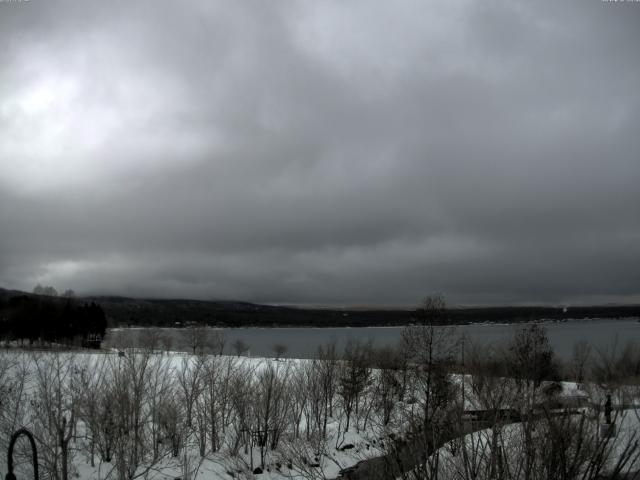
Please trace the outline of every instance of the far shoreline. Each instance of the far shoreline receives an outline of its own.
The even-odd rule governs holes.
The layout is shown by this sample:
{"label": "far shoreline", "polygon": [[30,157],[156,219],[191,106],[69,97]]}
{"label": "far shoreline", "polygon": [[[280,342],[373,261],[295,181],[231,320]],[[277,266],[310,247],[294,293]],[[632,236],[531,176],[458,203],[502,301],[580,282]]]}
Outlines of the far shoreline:
{"label": "far shoreline", "polygon": [[[222,330],[233,330],[256,329],[264,330],[287,329],[314,329],[323,330],[332,328],[337,329],[379,329],[415,327],[421,326],[423,324],[417,323],[381,325],[340,325],[334,324],[321,326],[316,324],[312,325],[295,325],[287,324],[266,326],[257,324],[240,326],[234,325],[215,325],[195,324],[176,326],[142,325],[133,325],[108,327],[108,330],[114,331],[121,330],[142,330],[153,329],[182,330],[192,328],[206,328]],[[434,327],[491,326],[511,326],[537,324],[556,324],[600,321],[605,322],[628,321],[635,321],[640,322],[640,317],[634,316],[627,317],[601,317],[554,319],[547,319],[507,322],[496,321],[496,322],[489,321],[458,323],[435,323]]]}

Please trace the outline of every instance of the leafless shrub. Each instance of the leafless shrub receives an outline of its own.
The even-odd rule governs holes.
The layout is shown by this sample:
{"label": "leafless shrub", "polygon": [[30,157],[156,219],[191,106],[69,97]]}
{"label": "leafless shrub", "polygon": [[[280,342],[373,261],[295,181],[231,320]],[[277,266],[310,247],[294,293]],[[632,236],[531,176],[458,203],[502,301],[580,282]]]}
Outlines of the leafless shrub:
{"label": "leafless shrub", "polygon": [[249,351],[249,345],[244,342],[243,340],[239,339],[237,339],[232,345],[232,347],[238,357],[245,354]]}
{"label": "leafless shrub", "polygon": [[33,415],[32,426],[35,436],[39,439],[40,451],[40,457],[45,475],[56,480],[68,480],[73,473],[73,459],[75,451],[72,439],[74,439],[78,417],[79,397],[78,392],[73,387],[78,372],[75,355],[68,353],[64,354],[32,355],[35,377],[35,392],[31,399],[31,403]]}

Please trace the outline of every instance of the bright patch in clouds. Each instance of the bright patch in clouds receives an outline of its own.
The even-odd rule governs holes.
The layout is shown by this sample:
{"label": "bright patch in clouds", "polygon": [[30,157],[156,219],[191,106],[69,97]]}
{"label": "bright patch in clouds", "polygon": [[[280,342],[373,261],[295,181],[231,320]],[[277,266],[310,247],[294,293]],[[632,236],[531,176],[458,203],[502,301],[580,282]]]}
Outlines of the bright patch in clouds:
{"label": "bright patch in clouds", "polygon": [[96,151],[101,148],[117,124],[117,112],[111,111],[107,106],[88,102],[84,95],[83,78],[72,73],[60,73],[44,68],[35,78],[17,86],[1,105],[0,110],[4,127],[4,141],[0,143],[0,156],[7,160],[0,174],[0,178],[8,188],[20,190],[34,191],[54,189],[89,180],[95,172],[88,168],[95,159]]}
{"label": "bright patch in clouds", "polygon": [[29,58],[13,77],[0,104],[0,157],[4,160],[0,173],[0,184],[12,191],[33,194],[73,187],[93,186],[139,173],[156,166],[170,155],[182,163],[190,161],[219,138],[213,135],[204,140],[189,130],[177,132],[172,122],[177,110],[167,99],[175,100],[179,96],[168,78],[153,77],[153,72],[139,71],[122,61],[120,65],[108,62],[89,69],[83,60],[72,61],[64,70],[54,63]]}

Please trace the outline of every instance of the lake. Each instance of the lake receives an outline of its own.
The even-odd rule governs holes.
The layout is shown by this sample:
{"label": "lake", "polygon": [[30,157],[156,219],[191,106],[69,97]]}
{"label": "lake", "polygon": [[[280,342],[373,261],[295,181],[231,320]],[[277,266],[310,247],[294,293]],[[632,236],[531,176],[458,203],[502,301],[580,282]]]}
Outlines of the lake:
{"label": "lake", "polygon": [[[335,340],[340,348],[349,339],[372,342],[376,346],[392,346],[398,344],[401,337],[402,327],[374,327],[354,328],[342,327],[320,328],[299,327],[301,328],[228,328],[214,329],[224,333],[226,353],[233,354],[232,343],[239,339],[248,345],[250,356],[273,356],[273,345],[280,344],[287,346],[286,357],[299,358],[308,358],[313,356],[319,346]],[[561,357],[570,358],[575,343],[584,340],[597,349],[605,349],[611,347],[617,341],[620,346],[631,340],[640,341],[640,322],[636,319],[599,319],[595,320],[571,320],[564,322],[544,322],[554,351]],[[503,344],[510,339],[516,329],[522,328],[523,324],[474,324],[457,326],[457,331],[477,343],[498,345]],[[130,346],[142,346],[151,329],[143,328],[120,328],[109,330],[105,342],[105,347],[116,346],[124,338]],[[186,329],[170,328],[160,328],[161,335],[171,337],[171,348],[175,350],[189,350],[184,338]]]}

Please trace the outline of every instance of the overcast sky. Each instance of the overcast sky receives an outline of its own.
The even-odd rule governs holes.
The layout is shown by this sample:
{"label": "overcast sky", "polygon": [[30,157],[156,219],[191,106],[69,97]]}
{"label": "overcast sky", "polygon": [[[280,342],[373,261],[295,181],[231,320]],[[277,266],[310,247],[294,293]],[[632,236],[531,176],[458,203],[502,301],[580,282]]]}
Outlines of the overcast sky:
{"label": "overcast sky", "polygon": [[88,294],[247,300],[260,302],[338,305],[414,305],[429,292],[443,292],[451,304],[640,302],[640,3],[592,0],[516,1],[251,0],[153,1],[0,1],[0,287],[31,290],[36,283]]}

